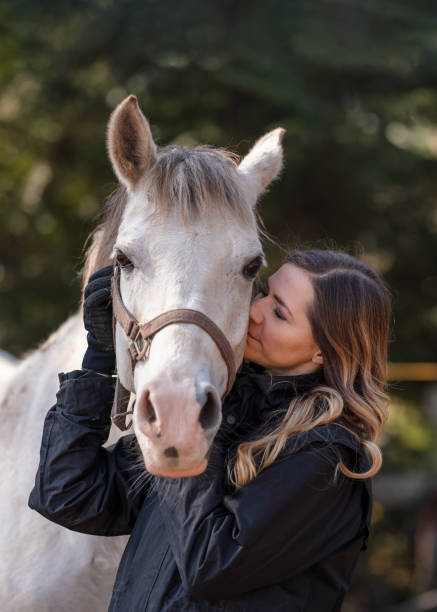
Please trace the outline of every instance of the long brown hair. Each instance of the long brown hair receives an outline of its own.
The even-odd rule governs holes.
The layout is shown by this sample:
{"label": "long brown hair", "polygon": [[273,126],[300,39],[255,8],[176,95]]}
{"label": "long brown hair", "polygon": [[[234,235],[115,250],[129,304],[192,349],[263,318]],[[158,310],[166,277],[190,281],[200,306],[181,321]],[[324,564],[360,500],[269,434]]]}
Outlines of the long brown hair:
{"label": "long brown hair", "polygon": [[382,463],[382,454],[376,442],[387,419],[387,396],[386,392],[387,356],[391,307],[390,294],[382,279],[362,262],[346,253],[324,250],[304,251],[296,251],[283,263],[296,265],[308,273],[314,289],[314,300],[307,313],[314,339],[322,353],[325,384],[316,386],[311,392],[293,399],[280,424],[270,433],[257,440],[245,442],[239,445],[235,463],[228,468],[230,479],[238,489],[264,469],[273,463],[291,436],[337,420],[341,417],[352,433],[369,453],[371,462],[370,469],[364,473],[351,472],[341,460],[337,465],[337,470],[352,478],[361,479],[370,477],[377,473]]}

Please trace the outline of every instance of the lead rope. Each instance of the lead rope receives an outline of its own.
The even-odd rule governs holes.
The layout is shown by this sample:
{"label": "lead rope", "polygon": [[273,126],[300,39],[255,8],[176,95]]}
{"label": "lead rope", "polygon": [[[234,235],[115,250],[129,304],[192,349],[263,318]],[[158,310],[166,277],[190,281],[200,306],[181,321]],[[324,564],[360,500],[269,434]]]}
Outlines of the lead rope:
{"label": "lead rope", "polygon": [[111,421],[122,431],[127,431],[132,425],[132,419],[126,424],[126,415],[133,415],[135,399],[130,410],[127,410],[129,403],[131,392],[122,385],[117,374],[117,376],[115,391],[113,404],[111,414]]}

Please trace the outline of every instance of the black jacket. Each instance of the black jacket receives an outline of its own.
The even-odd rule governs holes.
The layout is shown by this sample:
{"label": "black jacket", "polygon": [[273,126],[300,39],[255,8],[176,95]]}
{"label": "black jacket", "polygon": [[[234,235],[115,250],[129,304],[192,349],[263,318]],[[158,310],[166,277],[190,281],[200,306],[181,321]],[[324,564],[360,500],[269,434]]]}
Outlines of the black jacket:
{"label": "black jacket", "polygon": [[52,521],[81,532],[99,535],[131,534],[118,571],[110,607],[113,612],[257,611],[324,612],[339,610],[360,551],[365,546],[371,514],[371,491],[369,481],[352,480],[342,476],[334,483],[334,469],[340,457],[350,468],[361,471],[368,469],[368,462],[355,437],[339,423],[319,427],[293,438],[277,461],[236,493],[228,485],[224,470],[225,457],[231,458],[239,441],[258,435],[270,416],[270,428],[296,393],[304,393],[320,380],[317,376],[271,377],[246,366],[225,402],[223,423],[206,472],[198,477],[174,480],[147,477],[138,465],[138,450],[134,436],[125,436],[109,449],[101,448],[109,434],[113,381],[90,372],[76,371],[61,375],[57,403],[48,413],[44,427],[39,468],[28,505]]}

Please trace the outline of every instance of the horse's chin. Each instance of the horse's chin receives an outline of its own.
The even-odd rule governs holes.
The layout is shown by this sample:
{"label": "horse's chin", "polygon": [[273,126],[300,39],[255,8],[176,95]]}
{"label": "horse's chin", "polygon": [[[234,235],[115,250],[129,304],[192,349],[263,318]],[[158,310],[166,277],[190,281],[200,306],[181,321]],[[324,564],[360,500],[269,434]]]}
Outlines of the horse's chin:
{"label": "horse's chin", "polygon": [[197,476],[203,473],[206,469],[207,465],[207,461],[204,459],[198,467],[185,470],[183,469],[179,469],[161,468],[146,462],[146,468],[148,471],[150,473],[157,476],[171,478],[175,479],[189,477]]}

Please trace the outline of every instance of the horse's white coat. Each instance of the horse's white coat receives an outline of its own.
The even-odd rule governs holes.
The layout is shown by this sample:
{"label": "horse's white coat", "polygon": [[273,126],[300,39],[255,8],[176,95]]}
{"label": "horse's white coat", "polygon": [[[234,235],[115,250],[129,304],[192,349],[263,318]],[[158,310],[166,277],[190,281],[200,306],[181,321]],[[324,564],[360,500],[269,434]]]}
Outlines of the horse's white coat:
{"label": "horse's white coat", "polygon": [[[37,350],[9,371],[9,382],[0,389],[0,435],[2,475],[0,483],[0,610],[10,612],[102,612],[107,609],[114,579],[126,538],[105,538],[82,535],[53,524],[28,508],[27,503],[39,460],[39,450],[44,417],[49,407],[55,403],[58,386],[57,372],[78,369],[87,343],[79,312],[67,321]],[[188,228],[172,215],[165,221],[151,217],[144,193],[137,187],[129,198],[116,243],[136,261],[134,274],[122,273],[121,288],[123,299],[140,321],[175,307],[195,308],[204,312],[221,327],[231,343],[239,361],[243,354],[251,286],[241,273],[244,264],[261,251],[255,222],[246,227],[232,219],[212,215],[207,224],[199,220]],[[149,362],[137,364],[133,380],[125,356],[126,336],[117,328],[117,355],[119,368],[124,384],[140,393],[146,387],[161,384],[177,389],[179,385],[211,385],[220,396],[226,387],[227,372],[219,351],[207,334],[194,325],[171,325],[158,333],[153,342]],[[281,157],[278,131],[271,133],[268,148],[277,149],[270,164],[263,164],[261,178],[256,181],[257,164],[246,163],[241,174],[242,181],[247,181],[248,197],[254,205],[256,195],[279,171]],[[262,147],[251,154],[254,162],[265,158]],[[143,449],[148,444],[140,434],[139,441]]]}
{"label": "horse's white coat", "polygon": [[28,508],[27,501],[33,484],[38,463],[43,421],[48,408],[55,403],[58,386],[57,372],[79,369],[86,343],[81,317],[79,313],[70,319],[38,349],[17,365],[8,385],[0,390],[0,410],[2,425],[0,433],[2,476],[0,483],[0,610],[7,612],[103,612],[107,609],[112,586],[126,538],[112,538],[94,537],[72,532],[50,522]]}
{"label": "horse's white coat", "polygon": [[0,349],[0,396],[3,389],[5,389],[7,384],[9,380],[12,376],[18,364],[18,360],[7,352]]}

